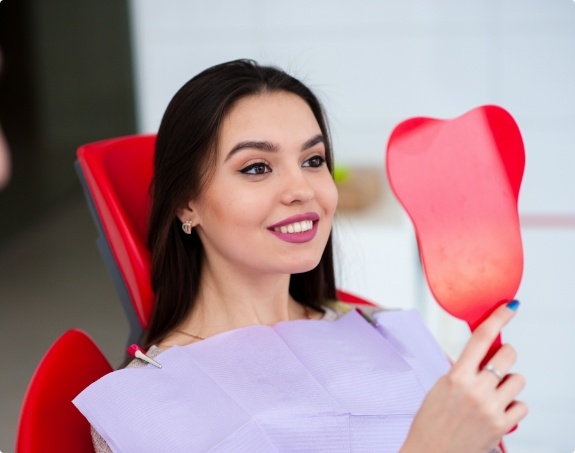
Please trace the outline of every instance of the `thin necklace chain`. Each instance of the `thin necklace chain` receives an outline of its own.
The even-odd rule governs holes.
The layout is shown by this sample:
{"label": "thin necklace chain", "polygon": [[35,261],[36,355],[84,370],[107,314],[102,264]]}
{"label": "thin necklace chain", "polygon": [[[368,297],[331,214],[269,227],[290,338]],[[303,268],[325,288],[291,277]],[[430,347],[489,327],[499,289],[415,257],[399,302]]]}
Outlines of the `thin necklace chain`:
{"label": "thin necklace chain", "polygon": [[[206,339],[206,337],[204,337],[184,331],[185,330],[175,329],[174,331],[185,335],[200,341]],[[305,318],[309,320],[311,319],[311,316],[309,307],[304,305],[304,310]]]}
{"label": "thin necklace chain", "polygon": [[188,336],[198,340],[205,340],[205,337],[201,337],[201,336],[190,333],[187,332],[179,329],[175,329],[174,331]]}

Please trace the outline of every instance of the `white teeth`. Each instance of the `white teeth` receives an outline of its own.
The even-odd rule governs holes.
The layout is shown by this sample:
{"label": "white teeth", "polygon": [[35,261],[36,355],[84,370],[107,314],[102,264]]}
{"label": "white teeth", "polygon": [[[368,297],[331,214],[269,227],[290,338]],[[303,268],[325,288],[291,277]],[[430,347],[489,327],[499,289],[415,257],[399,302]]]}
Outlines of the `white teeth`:
{"label": "white teeth", "polygon": [[298,233],[307,231],[313,228],[313,221],[309,220],[297,222],[279,227],[274,228],[274,231],[284,233],[284,234],[289,233]]}

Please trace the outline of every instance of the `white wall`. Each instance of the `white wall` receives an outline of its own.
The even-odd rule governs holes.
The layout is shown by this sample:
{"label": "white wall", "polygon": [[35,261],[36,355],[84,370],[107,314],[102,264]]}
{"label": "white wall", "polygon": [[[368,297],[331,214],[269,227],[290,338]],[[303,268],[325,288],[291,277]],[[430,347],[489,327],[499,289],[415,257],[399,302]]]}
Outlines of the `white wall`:
{"label": "white wall", "polygon": [[[531,414],[507,441],[510,452],[569,452],[575,449],[575,340],[575,167],[575,2],[571,0],[487,0],[481,1],[441,0],[353,0],[291,0],[287,2],[256,0],[169,1],[133,0],[131,6],[133,21],[140,131],[155,131],[165,107],[176,90],[192,76],[211,65],[244,56],[283,67],[316,89],[326,104],[332,123],[337,161],[358,165],[382,165],[387,137],[396,123],[410,116],[454,117],[480,104],[499,103],[514,115],[524,135],[528,161],[519,205],[522,214],[545,220],[541,216],[568,215],[572,218],[565,226],[540,228],[528,221],[524,222],[525,272],[518,296],[523,303],[518,316],[504,334],[504,339],[513,343],[521,353],[517,368],[528,376],[528,386],[522,397],[531,404]],[[411,226],[392,201],[384,200],[384,204],[370,214],[339,219],[341,285],[386,305],[420,308],[448,351],[460,350],[466,327],[442,314],[420,284]]]}

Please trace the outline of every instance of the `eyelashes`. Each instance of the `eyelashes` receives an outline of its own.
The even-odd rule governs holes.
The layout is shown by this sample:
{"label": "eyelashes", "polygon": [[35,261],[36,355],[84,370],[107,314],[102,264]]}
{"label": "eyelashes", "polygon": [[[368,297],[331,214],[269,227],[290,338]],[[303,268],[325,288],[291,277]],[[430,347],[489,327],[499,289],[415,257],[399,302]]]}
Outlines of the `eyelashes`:
{"label": "eyelashes", "polygon": [[240,170],[241,174],[254,175],[261,175],[266,173],[270,173],[272,171],[270,166],[267,163],[263,162],[258,162],[249,165]]}
{"label": "eyelashes", "polygon": [[325,158],[319,155],[317,155],[313,156],[304,162],[302,166],[305,167],[318,168],[322,166],[325,162]]}
{"label": "eyelashes", "polygon": [[[261,175],[272,172],[270,165],[264,161],[260,161],[251,164],[241,169],[240,173],[248,175]],[[320,155],[314,155],[302,163],[302,167],[311,168],[317,168],[322,167],[325,163],[325,158]]]}

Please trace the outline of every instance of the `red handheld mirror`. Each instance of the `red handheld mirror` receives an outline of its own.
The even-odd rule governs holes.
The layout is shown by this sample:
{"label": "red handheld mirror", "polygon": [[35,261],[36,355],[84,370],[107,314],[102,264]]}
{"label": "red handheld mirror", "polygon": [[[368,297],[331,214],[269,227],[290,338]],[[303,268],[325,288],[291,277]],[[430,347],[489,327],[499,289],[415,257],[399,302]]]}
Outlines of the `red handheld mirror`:
{"label": "red handheld mirror", "polygon": [[[437,302],[449,313],[467,322],[473,331],[498,305],[513,299],[520,283],[523,269],[523,255],[517,204],[525,161],[523,142],[517,125],[509,113],[497,106],[482,106],[450,121],[427,118],[413,118],[400,123],[391,133],[387,150],[387,172],[392,189],[412,220],[416,231],[422,263],[429,286]],[[491,354],[500,346],[500,337],[492,348]]]}

